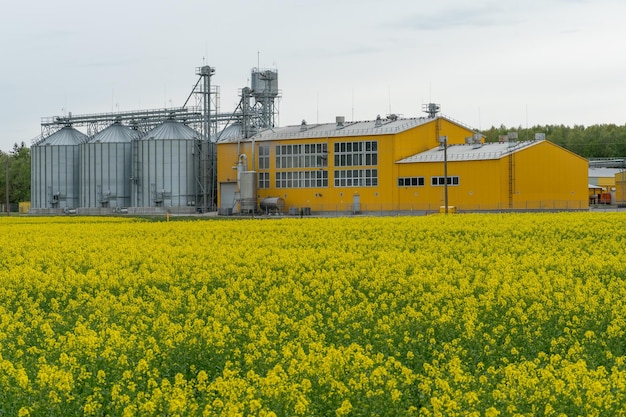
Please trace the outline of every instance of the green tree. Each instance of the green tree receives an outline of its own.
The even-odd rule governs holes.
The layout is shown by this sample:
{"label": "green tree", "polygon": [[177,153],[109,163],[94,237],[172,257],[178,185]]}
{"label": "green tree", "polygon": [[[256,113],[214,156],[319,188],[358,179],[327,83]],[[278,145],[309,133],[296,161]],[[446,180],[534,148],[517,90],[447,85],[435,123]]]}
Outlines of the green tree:
{"label": "green tree", "polygon": [[7,158],[8,160],[9,198],[10,204],[17,204],[23,201],[30,201],[30,184],[31,180],[30,175],[30,166],[31,162],[30,149],[26,146],[24,142],[20,144],[15,143],[13,148],[8,154],[0,151],[0,183],[1,197],[2,204],[6,204],[6,188],[7,166]]}
{"label": "green tree", "polygon": [[509,132],[514,131],[518,132],[518,140],[533,140],[535,133],[546,133],[546,139],[575,153],[587,158],[598,157],[626,157],[626,125],[622,126],[611,124],[601,124],[586,127],[582,125],[576,125],[572,127],[561,125],[547,125],[543,126],[537,125],[530,128],[498,126],[490,128],[482,132],[486,138],[486,142],[497,142],[500,135],[505,135]]}

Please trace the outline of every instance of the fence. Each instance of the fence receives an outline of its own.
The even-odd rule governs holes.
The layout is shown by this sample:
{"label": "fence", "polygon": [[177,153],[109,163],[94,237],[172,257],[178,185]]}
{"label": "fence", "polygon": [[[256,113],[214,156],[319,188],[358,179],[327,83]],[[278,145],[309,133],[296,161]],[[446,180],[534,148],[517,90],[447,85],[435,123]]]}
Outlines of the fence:
{"label": "fence", "polygon": [[4,214],[8,213],[7,212],[7,207],[9,210],[8,211],[11,213],[16,213],[16,215],[19,211],[19,204],[15,203],[11,203],[7,206],[6,204],[0,204],[0,212]]}
{"label": "fence", "polygon": [[[282,214],[289,215],[300,215],[302,209],[303,213],[309,213],[313,215],[356,215],[360,214],[367,215],[424,215],[443,212],[443,204],[394,204],[390,203],[372,204],[360,203],[357,211],[350,202],[344,204],[311,204],[306,207],[298,207],[292,206],[286,207]],[[517,212],[540,211],[569,211],[588,210],[589,206],[584,202],[577,200],[540,200],[536,201],[515,202],[512,206],[500,204],[449,204],[449,212]]]}

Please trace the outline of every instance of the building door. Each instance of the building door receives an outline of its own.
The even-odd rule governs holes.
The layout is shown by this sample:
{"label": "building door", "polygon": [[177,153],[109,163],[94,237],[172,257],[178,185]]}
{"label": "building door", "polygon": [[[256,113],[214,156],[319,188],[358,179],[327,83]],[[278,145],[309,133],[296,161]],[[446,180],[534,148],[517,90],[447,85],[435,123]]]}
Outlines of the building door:
{"label": "building door", "polygon": [[353,197],[352,211],[356,214],[361,212],[360,194],[354,194]]}
{"label": "building door", "polygon": [[231,214],[236,201],[235,200],[235,196],[237,192],[237,182],[224,182],[220,184],[220,211],[225,214]]}

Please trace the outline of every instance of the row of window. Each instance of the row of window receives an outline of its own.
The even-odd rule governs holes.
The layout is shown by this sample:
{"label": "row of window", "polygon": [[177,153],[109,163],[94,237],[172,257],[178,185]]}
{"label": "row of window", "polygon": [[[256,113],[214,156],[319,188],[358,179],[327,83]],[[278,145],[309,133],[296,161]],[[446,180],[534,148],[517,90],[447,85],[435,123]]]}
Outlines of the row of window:
{"label": "row of window", "polygon": [[[328,166],[327,158],[328,148],[326,143],[312,143],[314,144],[275,145],[276,161],[276,169],[305,168],[324,168]],[[334,143],[334,165],[338,167],[361,166],[376,166],[378,162],[378,141],[356,141],[354,142],[340,142]],[[288,171],[275,173],[276,188],[305,188],[328,187],[328,170],[312,170],[310,171]],[[334,187],[378,186],[378,169],[345,169],[334,171]],[[259,170],[270,170],[270,146],[259,146]],[[404,187],[425,186],[425,177],[400,177],[398,181],[398,186]],[[264,189],[270,188],[270,172],[259,172],[258,183],[259,188]],[[444,186],[446,181],[444,176],[435,176],[431,178],[431,186]],[[447,176],[447,185],[459,185],[459,176]]]}
{"label": "row of window", "polygon": [[[406,187],[411,186],[425,186],[425,177],[399,177],[398,180],[398,186],[402,186]],[[442,186],[446,184],[446,176],[432,176],[431,179],[431,186]],[[447,185],[459,185],[459,176],[447,176]]]}
{"label": "row of window", "polygon": [[[276,155],[276,169],[303,168],[307,168],[326,167],[328,164],[327,160],[328,148],[326,143],[318,143],[316,144],[282,145],[276,145],[275,149]],[[259,169],[269,169],[269,146],[265,146],[263,157],[266,157],[267,162],[262,165],[259,160]]]}
{"label": "row of window", "polygon": [[338,142],[334,144],[334,164],[336,167],[359,166],[374,166],[378,164],[377,158],[378,154],[377,149],[377,141],[361,141],[357,142]]}
{"label": "row of window", "polygon": [[[328,187],[328,171],[293,171],[291,172],[277,172],[275,176],[276,182],[276,188],[303,188]],[[377,169],[362,169],[360,170],[339,170],[335,171],[334,185],[338,187],[378,186]],[[425,177],[402,177],[398,179],[398,186],[404,187],[415,186],[425,186]],[[258,189],[266,189],[270,188],[270,172],[260,172],[258,175]],[[445,177],[441,176],[431,177],[431,186],[441,186],[445,185]],[[448,185],[459,185],[459,176],[448,176]]]}
{"label": "row of window", "polygon": [[[316,143],[312,144],[282,145],[275,145],[275,157],[276,169],[307,168],[323,168],[328,166],[328,147],[326,143]],[[378,163],[377,141],[361,141],[359,142],[338,142],[334,144],[334,165],[337,167],[360,166],[376,166]],[[264,146],[259,146],[258,165],[260,170],[270,170],[270,147],[266,145]]]}
{"label": "row of window", "polygon": [[425,181],[424,177],[401,177],[399,178],[398,179],[398,186],[424,186],[425,182]]}
{"label": "row of window", "polygon": [[335,187],[344,187],[367,186],[378,186],[378,169],[357,169],[355,170],[339,170],[335,171],[334,183]]}
{"label": "row of window", "polygon": [[[431,177],[431,185],[434,186],[442,186],[446,184],[446,177],[442,176],[438,176],[440,177]],[[459,185],[459,177],[457,176],[448,176],[447,179],[447,184],[450,185]]]}
{"label": "row of window", "polygon": [[[328,186],[328,171],[323,171],[319,170],[317,171],[301,171],[279,172],[275,172],[276,184],[276,188],[303,188],[326,187]],[[269,176],[268,181],[269,183]]]}

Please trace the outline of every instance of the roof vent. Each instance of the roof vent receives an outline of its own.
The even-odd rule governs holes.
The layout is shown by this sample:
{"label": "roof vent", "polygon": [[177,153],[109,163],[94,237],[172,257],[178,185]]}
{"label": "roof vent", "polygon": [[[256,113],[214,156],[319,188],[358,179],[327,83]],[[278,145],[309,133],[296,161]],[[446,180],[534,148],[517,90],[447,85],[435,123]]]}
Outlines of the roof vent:
{"label": "roof vent", "polygon": [[381,127],[382,125],[382,120],[380,115],[377,115],[375,122],[375,127]]}
{"label": "roof vent", "polygon": [[479,133],[475,133],[468,139],[471,139],[472,149],[477,149],[482,147],[482,141],[481,143],[482,135]]}
{"label": "roof vent", "polygon": [[344,128],[345,118],[344,116],[336,116],[336,123],[337,129],[341,129]]}
{"label": "roof vent", "polygon": [[303,132],[307,130],[308,129],[307,125],[306,120],[303,119],[301,123],[300,130],[300,132]]}
{"label": "roof vent", "polygon": [[514,147],[517,145],[518,133],[516,132],[510,132],[507,134],[508,140],[508,146],[509,148]]}

